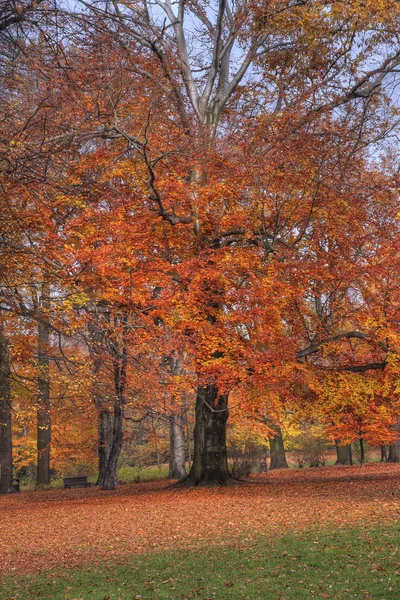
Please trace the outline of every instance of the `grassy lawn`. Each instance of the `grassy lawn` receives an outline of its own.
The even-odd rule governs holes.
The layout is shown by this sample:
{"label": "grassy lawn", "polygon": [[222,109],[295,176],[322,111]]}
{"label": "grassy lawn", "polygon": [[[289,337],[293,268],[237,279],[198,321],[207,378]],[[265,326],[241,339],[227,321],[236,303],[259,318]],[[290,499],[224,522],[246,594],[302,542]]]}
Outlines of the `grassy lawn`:
{"label": "grassy lawn", "polygon": [[[162,465],[160,469],[156,466],[147,467],[142,469],[135,467],[124,467],[119,469],[117,474],[119,483],[124,484],[128,483],[147,482],[167,479],[169,470],[169,466]],[[60,475],[51,480],[50,485],[44,485],[40,486],[40,490],[53,489],[60,489],[64,488],[63,478]],[[31,481],[27,482],[23,481],[21,483],[21,491],[26,492],[38,490],[35,483]],[[93,485],[95,485],[97,477],[88,475],[88,481]]]}
{"label": "grassy lawn", "polygon": [[395,522],[372,527],[367,524],[330,530],[322,529],[287,535],[268,540],[262,537],[250,544],[243,541],[231,546],[210,547],[202,551],[177,551],[130,557],[121,563],[105,564],[101,568],[88,567],[33,576],[19,576],[4,579],[0,594],[1,600],[9,599],[96,600],[211,599],[228,600],[302,600],[314,598],[388,600],[397,600],[400,596],[400,535],[399,524]]}

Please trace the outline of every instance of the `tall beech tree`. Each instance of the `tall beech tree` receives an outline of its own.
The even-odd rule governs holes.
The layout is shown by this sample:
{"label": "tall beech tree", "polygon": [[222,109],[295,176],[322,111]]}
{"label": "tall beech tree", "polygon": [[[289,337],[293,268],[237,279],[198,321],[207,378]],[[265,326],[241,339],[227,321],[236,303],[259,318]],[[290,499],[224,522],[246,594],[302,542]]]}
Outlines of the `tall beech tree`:
{"label": "tall beech tree", "polygon": [[[149,92],[147,114],[135,118],[122,97],[109,92],[109,106],[102,130],[120,138],[136,157],[130,164],[147,178],[147,209],[155,211],[157,226],[174,249],[173,269],[182,272],[182,263],[193,268],[196,262],[179,248],[193,248],[196,256],[211,267],[200,271],[209,278],[211,270],[222,275],[225,256],[233,249],[244,258],[249,248],[265,262],[281,260],[296,247],[311,239],[314,219],[320,218],[329,165],[329,149],[338,144],[348,159],[392,127],[384,87],[399,64],[399,44],[391,26],[400,16],[393,3],[361,2],[351,8],[335,3],[301,3],[231,4],[224,0],[210,5],[162,2],[139,3],[86,4],[77,18],[84,27],[96,35],[97,44],[112,46],[132,71],[132,81],[140,81]],[[225,431],[228,392],[238,379],[220,376],[220,363],[228,360],[228,348],[209,349],[192,335],[191,341],[204,357],[198,364],[199,389],[197,396],[196,456],[201,454],[186,483],[227,482]],[[228,286],[205,279],[200,288],[210,306],[202,312],[210,340],[226,316]],[[303,181],[288,172],[287,152],[304,156],[309,143],[323,138],[325,162],[311,167],[315,177],[306,178],[302,159]],[[247,139],[248,164],[251,173],[243,176],[233,195],[231,188],[238,183],[236,168],[245,146],[237,142],[240,135]],[[306,210],[300,211],[294,200],[307,197]],[[330,219],[340,208],[332,203],[327,209]],[[273,194],[270,190],[270,183],[261,168],[276,182]],[[127,183],[130,171],[125,165],[123,180]],[[359,131],[358,136],[346,137],[345,131]],[[228,167],[236,153],[236,167]],[[171,286],[164,282],[165,297]],[[277,185],[285,177],[284,190]],[[251,205],[252,219],[245,210]]]}

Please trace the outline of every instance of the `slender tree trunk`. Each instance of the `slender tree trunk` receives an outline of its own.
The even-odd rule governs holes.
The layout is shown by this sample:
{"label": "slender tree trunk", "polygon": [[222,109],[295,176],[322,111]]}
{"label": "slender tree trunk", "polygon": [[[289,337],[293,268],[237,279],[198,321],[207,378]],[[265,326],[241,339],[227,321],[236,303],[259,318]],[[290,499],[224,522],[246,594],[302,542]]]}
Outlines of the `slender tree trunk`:
{"label": "slender tree trunk", "polygon": [[335,464],[338,465],[343,465],[350,464],[349,446],[347,445],[340,445],[340,440],[335,440],[336,446],[337,459]]}
{"label": "slender tree trunk", "polygon": [[188,460],[189,470],[191,467],[192,461],[192,457],[191,438],[191,433],[189,424],[189,420],[187,414],[187,410],[186,412],[186,432],[188,451]]}
{"label": "slender tree trunk", "polygon": [[102,357],[104,337],[104,333],[101,328],[101,319],[108,306],[98,305],[93,312],[93,321],[88,325],[89,339],[89,345],[92,355],[92,362],[91,369],[93,380],[93,387],[92,391],[94,404],[96,408],[97,414],[98,444],[97,442],[98,466],[98,476],[96,485],[102,486],[105,474],[107,464],[110,454],[112,438],[113,428],[112,416],[110,412],[109,402],[104,399],[104,391],[100,382],[100,374],[102,363]]}
{"label": "slender tree trunk", "polygon": [[43,284],[40,302],[41,313],[41,317],[38,322],[38,364],[39,368],[38,385],[37,429],[37,474],[36,485],[50,484],[50,458],[51,436],[50,395],[49,348],[50,332],[49,316],[50,302],[49,288],[48,284]]}
{"label": "slender tree trunk", "polygon": [[277,434],[272,438],[270,440],[270,470],[277,469],[289,468],[287,463],[284,445],[281,429],[279,425],[275,425],[274,428]]}
{"label": "slender tree trunk", "polygon": [[387,454],[387,449],[385,445],[381,445],[380,447],[381,453],[381,457],[380,462],[387,462],[388,455]]}
{"label": "slender tree trunk", "polygon": [[170,416],[170,449],[169,470],[168,479],[180,479],[186,476],[185,459],[185,441],[184,422],[181,416],[175,415]]}
{"label": "slender tree trunk", "polygon": [[228,394],[219,394],[216,384],[198,387],[196,402],[196,416],[194,432],[194,451],[193,462],[189,474],[179,482],[185,486],[210,485],[227,485],[235,480],[228,471],[226,440],[226,425],[228,417]]}
{"label": "slender tree trunk", "polygon": [[159,450],[158,437],[157,431],[156,427],[154,423],[154,418],[152,417],[151,421],[152,425],[152,429],[155,443],[156,457],[157,467],[159,471],[160,473],[161,471],[161,463]]}
{"label": "slender tree trunk", "polygon": [[110,455],[113,431],[113,427],[112,416],[108,409],[99,409],[98,418],[98,468],[99,470],[96,485],[102,486],[104,479],[107,465]]}
{"label": "slender tree trunk", "polygon": [[125,399],[124,394],[126,383],[126,372],[128,356],[125,341],[127,330],[127,316],[123,315],[121,320],[117,317],[114,318],[114,328],[121,324],[121,332],[122,340],[121,349],[118,340],[110,337],[111,347],[113,358],[113,367],[115,394],[112,442],[108,459],[104,473],[104,477],[102,483],[102,490],[114,490],[116,483],[118,462],[122,446],[123,438],[123,426]]}
{"label": "slender tree trunk", "polygon": [[360,465],[363,466],[365,462],[365,454],[364,441],[362,437],[359,438],[360,448]]}
{"label": "slender tree trunk", "polygon": [[0,324],[0,471],[0,493],[5,494],[12,493],[15,491],[13,487],[12,452],[12,428],[11,405],[10,378],[10,363],[8,345],[1,323]]}
{"label": "slender tree trunk", "polygon": [[137,443],[138,445],[142,445],[144,442],[143,443],[145,431],[144,422],[144,420],[141,420],[139,424],[139,427],[137,439]]}

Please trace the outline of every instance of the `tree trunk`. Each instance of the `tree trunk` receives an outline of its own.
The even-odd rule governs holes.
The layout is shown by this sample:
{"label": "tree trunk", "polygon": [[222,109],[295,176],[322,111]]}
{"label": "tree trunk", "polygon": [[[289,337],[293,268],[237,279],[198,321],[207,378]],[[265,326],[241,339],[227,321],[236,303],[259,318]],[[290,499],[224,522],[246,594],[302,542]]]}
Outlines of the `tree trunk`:
{"label": "tree trunk", "polygon": [[98,478],[96,484],[102,486],[104,480],[106,469],[110,454],[111,448],[113,428],[112,417],[108,409],[100,409],[98,415],[98,469],[99,467]]}
{"label": "tree trunk", "polygon": [[360,448],[360,465],[363,466],[365,462],[365,454],[364,441],[362,437],[359,438]]}
{"label": "tree trunk", "polygon": [[39,369],[38,384],[37,430],[37,472],[36,485],[50,484],[50,456],[51,434],[50,399],[50,387],[49,356],[48,351],[49,347],[50,333],[49,314],[50,302],[49,289],[48,284],[43,284],[42,294],[40,300],[41,310],[41,317],[38,322],[38,365]]}
{"label": "tree trunk", "polygon": [[399,463],[400,461],[400,422],[399,422],[394,426],[394,430],[397,431],[398,437],[398,439],[393,443],[389,446],[389,450],[388,455],[387,462],[392,463]]}
{"label": "tree trunk", "polygon": [[187,410],[186,413],[186,432],[188,451],[188,461],[189,469],[191,468],[192,462],[192,458],[191,439],[191,434],[188,416],[187,415]]}
{"label": "tree trunk", "polygon": [[122,428],[123,424],[124,408],[117,399],[114,406],[113,433],[111,447],[107,462],[104,470],[104,474],[101,485],[102,490],[114,490],[116,483],[116,474],[123,438],[123,430]]}
{"label": "tree trunk", "polygon": [[115,390],[113,426],[112,442],[108,459],[105,469],[101,488],[104,490],[114,490],[116,483],[118,462],[122,446],[123,438],[123,426],[125,399],[124,394],[126,383],[126,373],[128,356],[125,342],[127,331],[127,316],[123,315],[121,319],[119,316],[114,317],[114,327],[121,326],[121,331],[122,341],[121,348],[117,338],[110,337],[113,361],[114,386]]}
{"label": "tree trunk", "polygon": [[399,441],[396,441],[396,442],[390,445],[389,447],[389,451],[387,461],[389,463],[396,463],[400,462],[400,454]]}
{"label": "tree trunk", "polygon": [[11,405],[10,378],[10,363],[8,347],[8,343],[0,323],[0,468],[1,472],[0,477],[0,493],[5,494],[12,493],[15,491],[13,487],[12,456],[12,428]]}
{"label": "tree trunk", "polygon": [[340,440],[335,440],[336,447],[337,459],[335,464],[338,465],[343,465],[350,464],[350,458],[349,447],[348,445],[342,446],[344,445],[338,445],[340,444]]}
{"label": "tree trunk", "polygon": [[380,447],[381,453],[381,457],[380,462],[387,462],[388,457],[387,453],[387,449],[385,445],[381,445]]}
{"label": "tree trunk", "polygon": [[227,461],[226,434],[226,425],[228,417],[228,394],[219,394],[216,384],[198,387],[196,402],[196,418],[194,432],[194,451],[193,462],[189,474],[182,479],[179,483],[186,486],[209,485],[227,485],[235,480],[229,472]]}
{"label": "tree trunk", "polygon": [[98,441],[97,445],[98,463],[98,476],[96,485],[102,486],[111,449],[113,426],[112,417],[108,400],[104,400],[104,390],[101,381],[101,369],[103,361],[102,356],[103,351],[104,333],[101,328],[101,319],[103,314],[107,307],[98,304],[93,312],[93,320],[88,326],[88,341],[92,356],[91,370],[93,379],[92,395],[97,414]]}
{"label": "tree trunk", "polygon": [[289,468],[287,463],[283,439],[281,429],[279,425],[275,425],[274,427],[276,434],[274,437],[270,439],[270,470],[277,469]]}
{"label": "tree trunk", "polygon": [[170,418],[170,447],[169,470],[168,479],[180,479],[186,476],[185,459],[185,443],[184,422],[182,418],[177,415],[172,415]]}
{"label": "tree trunk", "polygon": [[389,446],[389,451],[387,459],[388,464],[389,463],[399,463],[400,461],[400,441],[398,440]]}

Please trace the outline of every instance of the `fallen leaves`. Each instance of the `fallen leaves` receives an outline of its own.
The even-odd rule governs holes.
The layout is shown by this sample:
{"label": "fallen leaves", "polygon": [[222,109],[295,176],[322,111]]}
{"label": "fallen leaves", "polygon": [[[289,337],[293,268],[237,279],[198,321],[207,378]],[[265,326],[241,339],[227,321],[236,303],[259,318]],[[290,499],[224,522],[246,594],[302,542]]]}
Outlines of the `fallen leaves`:
{"label": "fallen leaves", "polygon": [[165,482],[121,486],[114,492],[103,493],[96,488],[34,492],[0,498],[1,526],[0,549],[0,571],[4,574],[47,571],[54,568],[96,564],[108,559],[122,559],[126,555],[176,548],[195,548],[216,543],[222,545],[253,540],[260,535],[275,536],[291,530],[295,531],[331,523],[340,528],[350,524],[394,519],[400,503],[400,465],[367,464],[364,469],[345,467],[277,471],[258,476],[249,484],[226,488],[180,489],[171,487]]}

